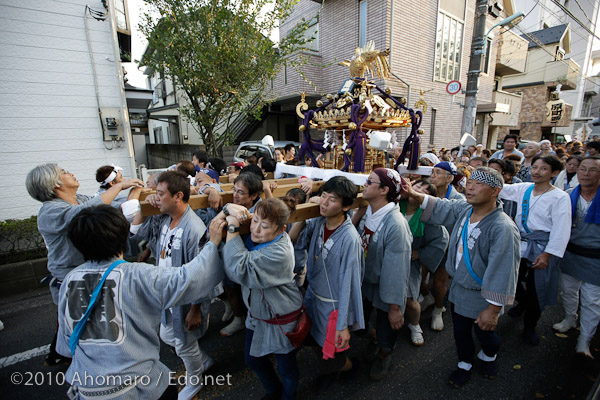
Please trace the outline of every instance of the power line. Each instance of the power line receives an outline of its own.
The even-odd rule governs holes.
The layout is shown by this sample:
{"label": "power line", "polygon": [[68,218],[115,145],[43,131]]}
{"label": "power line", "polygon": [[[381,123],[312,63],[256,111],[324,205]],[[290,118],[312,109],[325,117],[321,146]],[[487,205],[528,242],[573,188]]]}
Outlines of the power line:
{"label": "power line", "polygon": [[[570,23],[567,18],[563,18],[568,16],[563,16],[557,15],[553,10],[549,8],[538,0],[538,4],[539,4],[547,11],[551,14],[559,21],[565,23],[565,21],[570,24]],[[570,30],[582,39],[586,41],[588,41],[590,38],[581,34],[579,30],[575,29],[575,25]]]}
{"label": "power line", "polygon": [[[534,42],[544,51],[551,56],[555,58],[555,55],[547,50],[538,38],[522,30],[517,26],[517,27],[523,34],[529,38]],[[564,60],[555,60],[561,62],[565,64],[568,68],[574,72],[578,72],[577,78],[583,77],[585,81],[586,80],[595,85],[596,85],[596,82],[587,77],[582,73],[579,72],[575,68],[571,66],[569,62],[563,59]],[[541,70],[542,68],[532,71],[528,71],[528,73],[535,72]]]}
{"label": "power line", "polygon": [[576,22],[585,30],[590,33],[593,37],[600,39],[596,34],[583,23],[569,10],[557,0],[549,0],[553,3],[559,7],[564,12]]}

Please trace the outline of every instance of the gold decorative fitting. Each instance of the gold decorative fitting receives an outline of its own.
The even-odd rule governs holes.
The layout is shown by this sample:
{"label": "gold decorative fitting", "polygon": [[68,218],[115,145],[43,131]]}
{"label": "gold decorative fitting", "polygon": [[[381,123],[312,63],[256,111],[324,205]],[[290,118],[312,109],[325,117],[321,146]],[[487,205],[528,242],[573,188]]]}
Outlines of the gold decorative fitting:
{"label": "gold decorative fitting", "polygon": [[407,103],[407,98],[405,97],[401,97],[400,99],[400,103],[404,105],[408,104]]}
{"label": "gold decorative fitting", "polygon": [[426,92],[421,87],[420,92],[420,96],[419,100],[415,103],[414,107],[417,108],[422,108],[424,114],[427,110],[427,104],[424,99],[424,95]]}
{"label": "gold decorative fitting", "polygon": [[350,156],[352,153],[352,149],[349,148],[345,150],[346,155]]}
{"label": "gold decorative fitting", "polygon": [[326,99],[327,97],[327,100],[331,101],[333,98],[332,94],[327,94]]}
{"label": "gold decorative fitting", "polygon": [[425,133],[424,129],[418,129],[417,132],[419,135],[423,135]]}
{"label": "gold decorative fitting", "polygon": [[323,102],[320,100],[319,99],[316,103],[316,107],[319,108],[323,106]]}
{"label": "gold decorative fitting", "polygon": [[305,117],[303,113],[303,111],[307,111],[309,107],[307,103],[305,102],[306,92],[300,92],[301,98],[301,102],[297,105],[296,110],[297,115],[302,119],[306,118]]}
{"label": "gold decorative fitting", "polygon": [[389,87],[387,88],[385,88],[385,93],[389,95],[393,92],[392,91]]}
{"label": "gold decorative fitting", "polygon": [[348,129],[352,130],[356,130],[357,128],[357,124],[353,122],[350,122],[348,125]]}
{"label": "gold decorative fitting", "polygon": [[299,131],[300,131],[302,132],[306,130],[306,126],[304,125],[300,125],[299,127]]}
{"label": "gold decorative fitting", "polygon": [[389,78],[390,67],[387,58],[389,55],[389,49],[376,51],[374,41],[369,41],[364,47],[356,49],[354,57],[349,60],[345,60],[339,64],[350,68],[350,77],[355,78],[364,78],[366,73],[369,73],[374,79],[377,75],[378,78]]}

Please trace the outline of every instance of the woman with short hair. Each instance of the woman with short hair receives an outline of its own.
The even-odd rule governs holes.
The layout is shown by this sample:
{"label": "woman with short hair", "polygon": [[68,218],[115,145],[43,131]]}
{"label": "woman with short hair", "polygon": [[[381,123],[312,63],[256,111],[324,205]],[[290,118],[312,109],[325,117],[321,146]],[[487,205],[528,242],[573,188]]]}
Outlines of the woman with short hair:
{"label": "woman with short hair", "polygon": [[[243,299],[249,311],[245,321],[246,329],[245,358],[247,364],[255,373],[261,381],[269,398],[295,399],[299,373],[296,361],[296,349],[285,334],[294,328],[302,308],[302,296],[294,281],[294,249],[289,237],[285,230],[290,213],[288,208],[280,199],[272,198],[257,203],[253,215],[243,205],[227,204],[216,219],[225,219],[228,223],[226,243],[223,249],[225,272],[229,279],[241,285]],[[251,217],[250,235],[242,239],[239,232],[241,222]],[[271,363],[267,357],[273,353],[277,361],[277,367],[281,380],[277,376]]]}

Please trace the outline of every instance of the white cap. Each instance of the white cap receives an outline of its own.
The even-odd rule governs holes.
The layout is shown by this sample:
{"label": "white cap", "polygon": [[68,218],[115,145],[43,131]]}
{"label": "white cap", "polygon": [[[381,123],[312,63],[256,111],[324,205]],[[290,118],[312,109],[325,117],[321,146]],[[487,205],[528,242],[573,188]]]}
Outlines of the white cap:
{"label": "white cap", "polygon": [[274,141],[272,136],[271,135],[267,135],[265,136],[264,136],[261,143],[264,145],[272,147],[274,147]]}

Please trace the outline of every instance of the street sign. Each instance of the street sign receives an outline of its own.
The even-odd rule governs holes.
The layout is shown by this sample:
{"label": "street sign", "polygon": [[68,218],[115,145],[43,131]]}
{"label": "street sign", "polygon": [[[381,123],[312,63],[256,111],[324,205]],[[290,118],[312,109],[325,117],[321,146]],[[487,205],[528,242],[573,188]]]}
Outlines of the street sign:
{"label": "street sign", "polygon": [[452,80],[454,81],[450,81],[447,85],[446,90],[450,95],[454,95],[459,93],[462,87],[460,82],[456,80]]}

